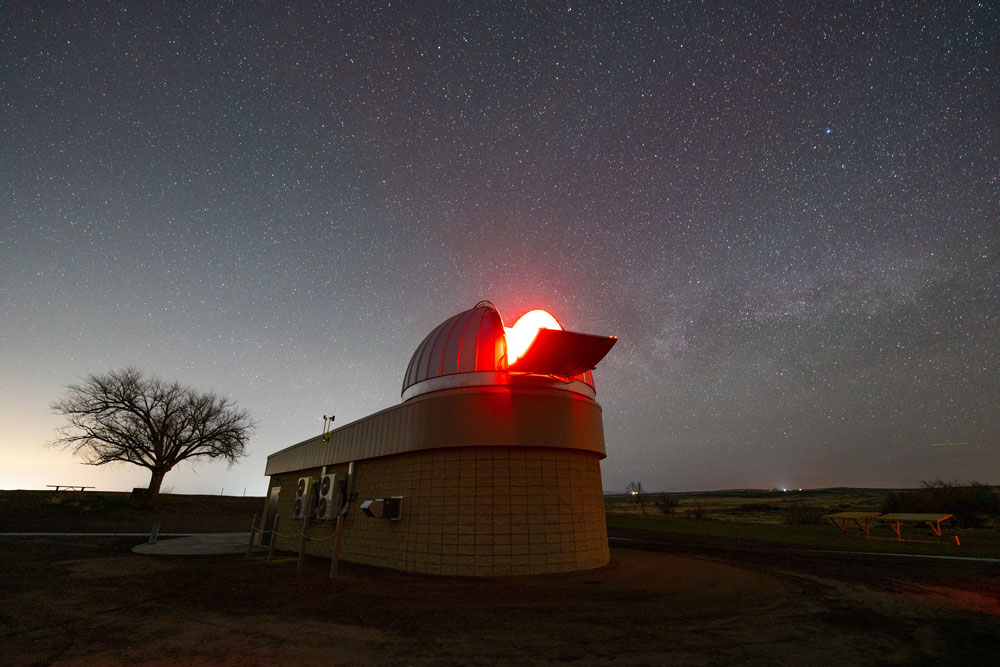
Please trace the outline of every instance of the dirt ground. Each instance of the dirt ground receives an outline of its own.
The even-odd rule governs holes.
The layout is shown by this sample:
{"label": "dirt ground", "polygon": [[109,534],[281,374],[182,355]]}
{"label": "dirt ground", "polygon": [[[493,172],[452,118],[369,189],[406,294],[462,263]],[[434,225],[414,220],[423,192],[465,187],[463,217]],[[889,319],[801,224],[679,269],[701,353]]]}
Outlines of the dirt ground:
{"label": "dirt ground", "polygon": [[310,560],[301,574],[287,553],[269,565],[260,556],[247,561],[241,556],[143,556],[129,552],[135,538],[0,537],[0,663],[14,665],[459,665],[829,665],[992,664],[1000,640],[1000,569],[996,564],[967,561],[919,561],[734,546],[730,549],[639,534],[616,534],[612,554],[612,563],[603,569],[569,575],[480,579],[420,576],[344,564],[338,581],[327,579],[328,561]]}

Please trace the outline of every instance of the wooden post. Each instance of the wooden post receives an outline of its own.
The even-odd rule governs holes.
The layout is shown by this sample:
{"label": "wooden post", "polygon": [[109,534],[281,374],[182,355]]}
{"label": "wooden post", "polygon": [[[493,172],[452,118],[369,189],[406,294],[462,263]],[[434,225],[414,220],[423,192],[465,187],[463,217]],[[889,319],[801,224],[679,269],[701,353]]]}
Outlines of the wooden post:
{"label": "wooden post", "polygon": [[277,536],[277,533],[280,521],[280,515],[276,515],[271,530],[271,535],[269,543],[267,562],[270,564],[272,560]]}
{"label": "wooden post", "polygon": [[148,544],[156,544],[158,536],[159,531],[161,526],[162,521],[157,521],[153,524],[148,540]]}
{"label": "wooden post", "polygon": [[344,527],[344,514],[338,514],[336,528],[336,533],[334,537],[333,549],[331,559],[331,565],[329,577],[334,580],[338,575],[340,551],[341,551],[343,529]]}
{"label": "wooden post", "polygon": [[255,513],[252,520],[251,527],[250,536],[246,554],[246,558],[250,558],[252,551],[254,543],[254,538],[258,517],[259,515]]}
{"label": "wooden post", "polygon": [[313,496],[310,491],[307,503],[306,510],[303,521],[300,540],[297,564],[297,571],[301,572],[303,569],[305,553],[305,546],[307,538],[307,531],[309,527],[311,514],[313,507]]}

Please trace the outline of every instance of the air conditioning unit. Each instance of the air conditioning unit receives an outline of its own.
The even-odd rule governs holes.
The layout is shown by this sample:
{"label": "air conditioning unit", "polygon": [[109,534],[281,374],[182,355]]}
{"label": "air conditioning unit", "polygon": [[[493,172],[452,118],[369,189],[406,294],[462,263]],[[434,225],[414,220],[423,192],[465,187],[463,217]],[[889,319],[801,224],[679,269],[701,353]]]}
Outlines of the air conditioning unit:
{"label": "air conditioning unit", "polygon": [[320,520],[332,519],[335,518],[340,509],[341,486],[338,482],[336,474],[328,474],[322,476],[319,483],[319,491],[315,517]]}
{"label": "air conditioning unit", "polygon": [[313,479],[310,477],[304,477],[299,479],[296,489],[296,495],[294,503],[294,519],[304,519],[307,511],[309,498],[312,488]]}

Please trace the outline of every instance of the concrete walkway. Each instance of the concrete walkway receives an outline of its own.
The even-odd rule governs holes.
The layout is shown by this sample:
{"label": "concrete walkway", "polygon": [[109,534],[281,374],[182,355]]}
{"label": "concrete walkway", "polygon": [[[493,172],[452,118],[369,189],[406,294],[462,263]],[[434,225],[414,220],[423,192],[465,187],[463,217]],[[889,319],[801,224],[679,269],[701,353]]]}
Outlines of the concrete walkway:
{"label": "concrete walkway", "polygon": [[157,555],[201,555],[245,553],[250,537],[249,531],[242,533],[208,533],[168,539],[162,539],[153,544],[140,544],[132,548],[134,553]]}

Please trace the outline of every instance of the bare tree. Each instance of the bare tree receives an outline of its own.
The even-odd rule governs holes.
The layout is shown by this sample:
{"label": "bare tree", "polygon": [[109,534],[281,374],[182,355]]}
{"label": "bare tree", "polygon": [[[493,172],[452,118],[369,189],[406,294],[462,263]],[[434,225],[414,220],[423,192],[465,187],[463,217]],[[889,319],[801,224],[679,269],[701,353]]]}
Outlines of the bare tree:
{"label": "bare tree", "polygon": [[670,515],[678,507],[679,503],[677,498],[666,493],[662,493],[654,500],[654,504],[661,510],[663,514]]}
{"label": "bare tree", "polygon": [[247,413],[239,409],[228,399],[211,392],[201,393],[175,383],[168,383],[154,377],[146,377],[137,369],[128,368],[99,375],[89,375],[81,385],[69,385],[67,395],[51,404],[52,410],[68,418],[69,424],[60,429],[60,437],[52,442],[53,446],[71,449],[90,466],[124,461],[150,469],[149,500],[155,502],[165,474],[182,461],[195,458],[224,459],[232,464],[245,454],[245,446],[256,424]]}
{"label": "bare tree", "polygon": [[630,481],[625,488],[626,492],[630,494],[631,498],[640,505],[641,510],[643,514],[646,514],[645,507],[645,496],[641,481]]}

